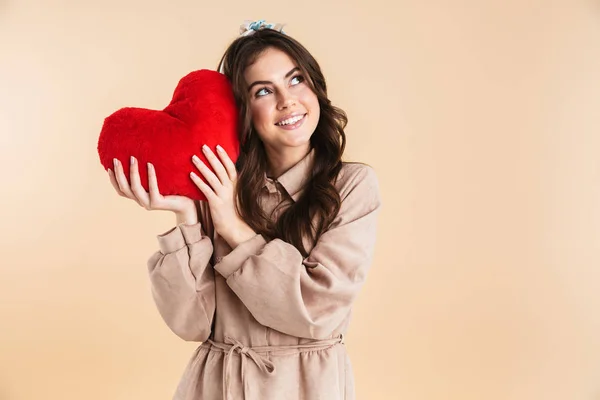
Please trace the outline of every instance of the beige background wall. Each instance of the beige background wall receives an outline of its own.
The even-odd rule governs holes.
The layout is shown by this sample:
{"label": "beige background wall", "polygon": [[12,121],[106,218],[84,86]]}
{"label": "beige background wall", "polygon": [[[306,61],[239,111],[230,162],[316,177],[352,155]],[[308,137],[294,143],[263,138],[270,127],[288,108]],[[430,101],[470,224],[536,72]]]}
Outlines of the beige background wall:
{"label": "beige background wall", "polygon": [[287,22],[287,32],[305,44],[320,62],[329,81],[331,100],[349,113],[347,160],[367,161],[377,169],[385,202],[375,261],[367,284],[358,301],[348,341],[360,399],[453,400],[600,400],[600,19],[600,5],[597,1],[437,0],[304,1],[300,2],[230,0],[226,2],[122,0],[84,1],[0,0],[0,379],[0,400],[60,399],[65,400],[164,400],[170,397],[195,344],[181,341],[162,322],[151,299],[145,263],[157,246],[155,236],[174,224],[172,215],[146,211],[115,194],[97,157],[96,145],[103,118],[122,106],[164,108],[179,78],[194,69],[213,68],[245,18]]}

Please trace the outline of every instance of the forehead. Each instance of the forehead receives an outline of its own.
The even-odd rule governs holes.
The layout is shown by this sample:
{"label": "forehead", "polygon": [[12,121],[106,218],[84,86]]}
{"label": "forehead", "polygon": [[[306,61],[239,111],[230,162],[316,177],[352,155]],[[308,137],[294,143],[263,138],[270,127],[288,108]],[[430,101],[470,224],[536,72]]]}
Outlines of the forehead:
{"label": "forehead", "polygon": [[244,73],[245,79],[248,84],[257,80],[269,80],[273,81],[279,79],[283,79],[286,73],[297,66],[293,59],[286,53],[280,50],[273,48],[268,48],[261,54],[253,64],[248,67]]}

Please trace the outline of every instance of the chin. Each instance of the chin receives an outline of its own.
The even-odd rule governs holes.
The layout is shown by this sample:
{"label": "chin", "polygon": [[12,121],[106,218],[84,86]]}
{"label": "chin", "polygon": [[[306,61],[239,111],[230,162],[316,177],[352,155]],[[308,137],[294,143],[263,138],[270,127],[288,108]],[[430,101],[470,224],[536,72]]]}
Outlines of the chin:
{"label": "chin", "polygon": [[285,138],[288,140],[284,140],[284,141],[287,146],[294,147],[298,147],[310,145],[310,141],[312,134],[302,134],[295,137],[291,137]]}

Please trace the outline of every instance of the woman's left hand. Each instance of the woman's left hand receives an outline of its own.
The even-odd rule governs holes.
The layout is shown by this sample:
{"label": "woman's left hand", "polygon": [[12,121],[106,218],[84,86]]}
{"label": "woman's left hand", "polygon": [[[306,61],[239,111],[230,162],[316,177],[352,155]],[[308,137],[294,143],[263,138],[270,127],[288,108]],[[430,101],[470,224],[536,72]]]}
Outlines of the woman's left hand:
{"label": "woman's left hand", "polygon": [[232,248],[256,235],[254,231],[240,218],[235,209],[235,187],[237,179],[237,173],[235,165],[221,146],[217,146],[218,158],[205,144],[202,149],[214,172],[195,155],[193,157],[193,162],[208,183],[204,182],[196,173],[191,172],[190,176],[197,186],[207,198],[214,228],[219,235],[225,239]]}

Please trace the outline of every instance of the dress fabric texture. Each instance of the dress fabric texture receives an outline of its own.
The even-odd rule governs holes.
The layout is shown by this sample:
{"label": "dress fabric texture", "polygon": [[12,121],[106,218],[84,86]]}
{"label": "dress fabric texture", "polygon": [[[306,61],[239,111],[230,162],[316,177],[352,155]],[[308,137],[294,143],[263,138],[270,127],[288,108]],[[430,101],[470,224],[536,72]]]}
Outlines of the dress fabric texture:
{"label": "dress fabric texture", "polygon": [[[173,400],[346,400],[355,399],[353,371],[343,341],[350,321],[352,305],[365,281],[372,262],[375,241],[377,220],[381,205],[378,181],[372,167],[358,163],[344,163],[335,184],[342,200],[340,211],[329,228],[313,246],[305,239],[308,257],[304,257],[294,246],[280,239],[266,240],[260,233],[233,249],[214,231],[207,202],[198,202],[200,221],[195,225],[180,224],[157,237],[159,248],[147,261],[153,299],[161,316],[170,329],[183,340],[201,342],[191,358],[175,391]],[[313,149],[309,154],[276,180],[266,177],[259,204],[275,220],[284,209],[299,199],[307,176],[311,173],[314,157]]]}

